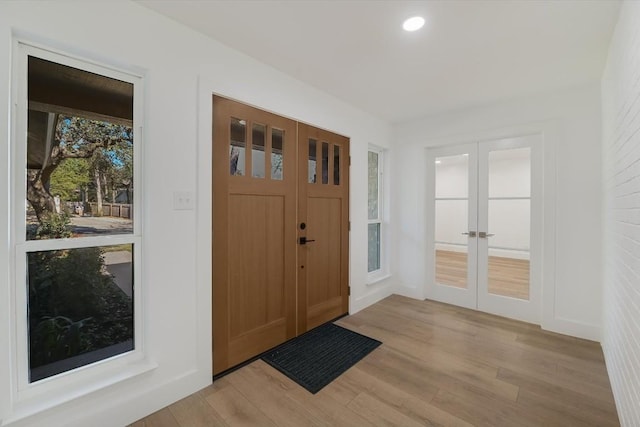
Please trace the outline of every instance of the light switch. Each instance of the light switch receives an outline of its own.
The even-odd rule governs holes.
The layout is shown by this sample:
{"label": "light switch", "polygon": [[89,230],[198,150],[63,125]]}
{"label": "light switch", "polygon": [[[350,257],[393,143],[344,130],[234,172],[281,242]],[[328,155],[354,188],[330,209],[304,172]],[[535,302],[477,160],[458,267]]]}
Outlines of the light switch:
{"label": "light switch", "polygon": [[176,191],[173,193],[174,201],[174,210],[193,210],[195,207],[195,196],[193,192],[187,191]]}

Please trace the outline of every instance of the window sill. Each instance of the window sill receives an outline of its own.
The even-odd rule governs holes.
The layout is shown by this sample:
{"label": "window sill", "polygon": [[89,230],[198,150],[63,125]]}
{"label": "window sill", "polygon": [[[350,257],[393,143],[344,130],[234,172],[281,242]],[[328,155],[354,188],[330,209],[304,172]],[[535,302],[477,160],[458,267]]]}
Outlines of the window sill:
{"label": "window sill", "polygon": [[35,398],[26,398],[20,399],[20,397],[14,402],[13,411],[3,422],[7,424],[25,419],[79,398],[147,373],[154,370],[158,367],[157,363],[146,360],[141,360],[126,367],[112,371],[108,375],[90,382],[85,386],[73,387],[71,391],[65,392],[60,392],[60,388],[42,394],[47,397],[43,399],[41,394]]}
{"label": "window sill", "polygon": [[367,282],[366,284],[367,286],[371,286],[378,283],[391,277],[391,274],[387,273],[378,273],[368,276]]}

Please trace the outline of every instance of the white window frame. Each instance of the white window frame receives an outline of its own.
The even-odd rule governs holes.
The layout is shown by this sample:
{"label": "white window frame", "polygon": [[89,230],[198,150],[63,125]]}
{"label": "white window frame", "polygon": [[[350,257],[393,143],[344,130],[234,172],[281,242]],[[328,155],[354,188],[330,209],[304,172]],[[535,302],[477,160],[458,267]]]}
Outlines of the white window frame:
{"label": "white window frame", "polygon": [[[389,277],[387,242],[387,223],[386,225],[387,202],[385,198],[386,194],[384,190],[386,185],[385,178],[384,166],[386,162],[386,151],[382,148],[373,145],[369,145],[367,155],[367,172],[368,170],[368,153],[372,152],[378,155],[378,217],[375,219],[368,219],[367,224],[380,224],[379,240],[380,254],[380,268],[374,271],[368,272],[367,279],[367,284],[371,285]],[[368,229],[367,231],[367,245],[368,243]],[[368,247],[367,249],[367,257],[368,255]]]}
{"label": "white window frame", "polygon": [[[142,149],[144,143],[143,126],[143,75],[93,61],[83,59],[24,40],[15,40],[13,48],[13,58],[10,174],[11,178],[10,247],[13,267],[10,272],[11,369],[11,394],[10,415],[4,422],[14,421],[143,373],[156,367],[145,352],[144,304],[145,296],[142,253],[143,237],[143,209],[142,196],[143,192]],[[28,61],[29,55],[134,84],[133,128],[134,132],[134,174],[135,190],[133,196],[133,234],[43,240],[26,240],[25,202],[26,198],[26,166],[28,101],[27,97]],[[134,349],[130,351],[31,383],[29,379],[28,319],[27,306],[28,299],[26,257],[29,252],[114,245],[133,244],[133,253],[135,298],[133,302],[134,318]]]}

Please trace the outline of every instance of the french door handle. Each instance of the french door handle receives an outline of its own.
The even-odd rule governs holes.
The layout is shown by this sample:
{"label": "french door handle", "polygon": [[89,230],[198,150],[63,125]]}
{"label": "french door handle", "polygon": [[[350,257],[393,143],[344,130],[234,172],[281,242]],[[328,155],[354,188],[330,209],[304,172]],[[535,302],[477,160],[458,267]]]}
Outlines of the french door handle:
{"label": "french door handle", "polygon": [[315,242],[316,241],[312,239],[308,239],[304,236],[299,238],[299,243],[300,245],[304,245],[311,242]]}
{"label": "french door handle", "polygon": [[496,234],[484,232],[479,232],[478,235],[481,238],[487,238],[495,235]]}
{"label": "french door handle", "polygon": [[476,237],[476,231],[468,231],[470,232],[466,232],[460,233],[463,235],[467,235],[471,238]]}

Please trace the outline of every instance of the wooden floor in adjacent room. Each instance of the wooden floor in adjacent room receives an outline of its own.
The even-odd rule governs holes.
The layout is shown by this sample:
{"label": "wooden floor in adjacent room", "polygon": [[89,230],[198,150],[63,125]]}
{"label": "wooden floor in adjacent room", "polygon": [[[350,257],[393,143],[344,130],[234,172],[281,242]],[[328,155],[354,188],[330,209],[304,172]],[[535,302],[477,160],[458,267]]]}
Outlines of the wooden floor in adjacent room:
{"label": "wooden floor in adjacent room", "polygon": [[[527,300],[529,299],[529,285],[530,265],[529,260],[494,256],[488,256],[487,284],[489,293],[499,295]],[[436,250],[435,260],[436,264],[436,283],[462,288],[467,288],[467,253],[442,250]]]}
{"label": "wooden floor in adjacent room", "polygon": [[382,341],[382,345],[314,396],[261,360],[256,361],[218,380],[212,385],[136,423],[133,427],[260,426],[304,426],[308,425],[345,426],[389,425],[398,426],[615,426],[619,424],[601,349],[598,343],[546,332],[533,325],[430,301],[418,301],[398,296],[392,296],[356,314],[342,319],[337,324]]}

